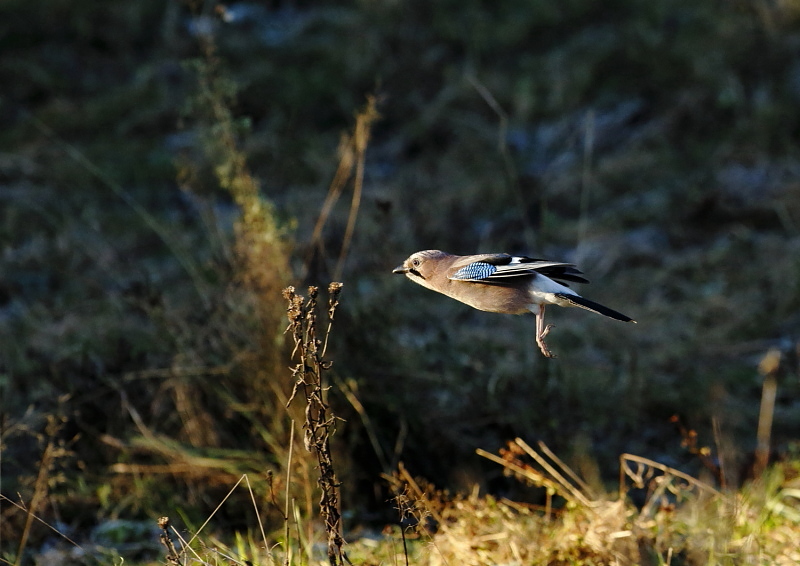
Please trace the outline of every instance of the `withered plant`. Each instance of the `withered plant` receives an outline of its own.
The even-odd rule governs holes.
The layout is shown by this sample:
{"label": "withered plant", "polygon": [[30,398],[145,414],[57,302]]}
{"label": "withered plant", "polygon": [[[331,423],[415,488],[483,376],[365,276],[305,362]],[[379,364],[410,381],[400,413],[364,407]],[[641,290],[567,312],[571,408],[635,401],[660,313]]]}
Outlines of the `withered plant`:
{"label": "withered plant", "polygon": [[328,325],[322,333],[318,334],[318,288],[313,286],[308,288],[308,300],[297,294],[292,286],[285,289],[284,296],[288,302],[289,331],[294,339],[293,357],[299,362],[291,371],[295,382],[287,407],[300,392],[305,399],[304,447],[317,458],[319,476],[318,482],[321,490],[320,509],[327,535],[327,552],[330,565],[337,566],[348,562],[343,547],[343,543],[339,491],[339,484],[334,468],[329,437],[335,432],[336,419],[327,402],[327,385],[324,374],[332,364],[325,360],[328,339],[343,284],[334,282],[329,285],[328,315]]}

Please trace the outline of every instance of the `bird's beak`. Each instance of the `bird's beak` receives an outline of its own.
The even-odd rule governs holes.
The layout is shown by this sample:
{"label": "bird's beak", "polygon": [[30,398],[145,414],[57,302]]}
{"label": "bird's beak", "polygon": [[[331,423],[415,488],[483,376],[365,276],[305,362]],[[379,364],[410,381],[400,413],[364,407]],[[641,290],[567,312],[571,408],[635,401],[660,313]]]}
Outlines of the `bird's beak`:
{"label": "bird's beak", "polygon": [[404,274],[408,273],[409,269],[402,265],[397,267],[393,270],[394,275],[395,274]]}

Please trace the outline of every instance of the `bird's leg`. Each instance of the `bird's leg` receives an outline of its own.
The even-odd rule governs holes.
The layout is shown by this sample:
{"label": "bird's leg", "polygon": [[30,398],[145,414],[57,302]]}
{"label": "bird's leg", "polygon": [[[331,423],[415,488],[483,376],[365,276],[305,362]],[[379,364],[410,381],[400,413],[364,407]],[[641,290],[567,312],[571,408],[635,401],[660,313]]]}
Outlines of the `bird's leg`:
{"label": "bird's leg", "polygon": [[542,353],[545,357],[552,358],[556,357],[551,353],[544,340],[545,336],[549,333],[553,325],[544,326],[544,321],[545,305],[540,303],[537,314],[535,312],[536,320],[536,341]]}

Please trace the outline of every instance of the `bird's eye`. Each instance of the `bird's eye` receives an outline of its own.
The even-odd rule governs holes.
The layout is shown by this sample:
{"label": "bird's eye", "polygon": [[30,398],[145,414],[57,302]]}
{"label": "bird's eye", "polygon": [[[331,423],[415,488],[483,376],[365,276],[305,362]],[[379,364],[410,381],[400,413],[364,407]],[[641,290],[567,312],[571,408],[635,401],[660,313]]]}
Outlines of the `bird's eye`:
{"label": "bird's eye", "polygon": [[418,258],[416,258],[412,260],[412,266],[416,268],[419,267],[421,262],[420,261]]}

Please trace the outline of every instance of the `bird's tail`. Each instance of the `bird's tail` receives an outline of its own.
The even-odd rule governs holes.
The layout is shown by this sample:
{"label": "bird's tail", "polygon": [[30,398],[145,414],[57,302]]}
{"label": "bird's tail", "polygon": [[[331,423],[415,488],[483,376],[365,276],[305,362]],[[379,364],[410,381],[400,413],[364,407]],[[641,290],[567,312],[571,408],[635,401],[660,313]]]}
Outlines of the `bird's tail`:
{"label": "bird's tail", "polygon": [[635,323],[636,321],[625,315],[614,310],[580,296],[571,294],[561,293],[557,293],[556,296],[574,305],[611,318],[622,321]]}

